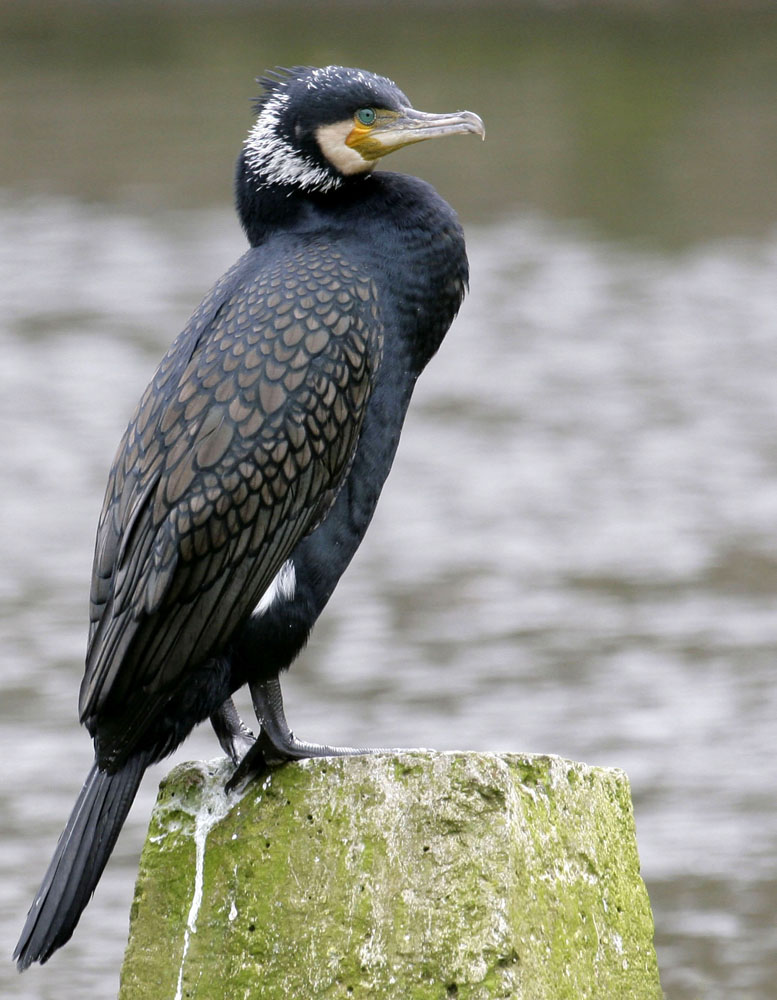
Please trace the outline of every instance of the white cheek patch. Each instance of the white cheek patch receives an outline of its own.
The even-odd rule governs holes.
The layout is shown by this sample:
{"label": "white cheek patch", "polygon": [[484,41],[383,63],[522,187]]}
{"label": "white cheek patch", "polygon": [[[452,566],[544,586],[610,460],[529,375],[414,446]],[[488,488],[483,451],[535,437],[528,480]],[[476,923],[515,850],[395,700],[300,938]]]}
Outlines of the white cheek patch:
{"label": "white cheek patch", "polygon": [[353,121],[349,119],[344,121],[322,126],[316,130],[316,139],[325,158],[341,173],[346,176],[368,171],[374,166],[374,162],[365,160],[359,152],[345,143],[354,127]]}
{"label": "white cheek patch", "polygon": [[263,615],[278,601],[289,600],[293,599],[296,589],[296,576],[294,564],[291,560],[287,560],[282,566],[260,600],[254,611],[254,617],[259,617]]}

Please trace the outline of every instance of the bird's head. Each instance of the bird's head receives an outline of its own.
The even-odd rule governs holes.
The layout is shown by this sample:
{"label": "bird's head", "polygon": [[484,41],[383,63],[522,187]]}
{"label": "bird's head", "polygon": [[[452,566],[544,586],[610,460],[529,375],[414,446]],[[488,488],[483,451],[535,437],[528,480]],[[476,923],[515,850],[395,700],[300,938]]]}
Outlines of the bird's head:
{"label": "bird's head", "polygon": [[245,168],[258,187],[278,186],[310,192],[324,192],[337,189],[350,177],[367,174],[381,157],[406,145],[428,139],[465,132],[484,136],[484,127],[479,117],[466,111],[444,114],[429,114],[414,110],[407,98],[391,80],[365,71],[335,66],[321,68],[298,67],[288,70],[277,70],[261,78],[263,93],[256,103],[257,119],[246,140],[244,151]]}

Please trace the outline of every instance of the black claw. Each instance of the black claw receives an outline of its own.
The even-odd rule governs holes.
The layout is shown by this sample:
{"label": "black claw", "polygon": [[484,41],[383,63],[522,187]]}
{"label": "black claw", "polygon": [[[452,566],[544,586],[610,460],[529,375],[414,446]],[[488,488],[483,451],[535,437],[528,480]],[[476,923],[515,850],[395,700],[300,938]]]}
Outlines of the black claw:
{"label": "black claw", "polygon": [[235,771],[225,785],[226,792],[230,793],[241,788],[252,779],[266,773],[270,768],[270,763],[265,755],[263,742],[260,737],[251,746],[237,765]]}
{"label": "black claw", "polygon": [[236,766],[251,748],[255,741],[255,736],[240,718],[232,699],[227,699],[219,709],[211,715],[211,722],[220,744],[225,753],[229,756]]}

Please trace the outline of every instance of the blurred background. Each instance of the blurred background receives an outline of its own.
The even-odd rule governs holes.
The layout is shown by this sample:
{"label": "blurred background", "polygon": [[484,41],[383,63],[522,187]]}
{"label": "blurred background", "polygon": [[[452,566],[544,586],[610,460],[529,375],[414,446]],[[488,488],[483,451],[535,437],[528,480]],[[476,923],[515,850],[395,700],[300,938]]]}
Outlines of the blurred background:
{"label": "blurred background", "polygon": [[[94,531],[109,463],[130,413],[159,358],[205,292],[245,247],[231,204],[232,165],[250,120],[255,75],[274,65],[345,63],[390,75],[425,110],[471,109],[487,122],[487,143],[461,138],[401,151],[385,166],[425,176],[457,207],[468,233],[473,289],[442,350],[420,382],[396,464],[369,535],[285,687],[291,726],[305,738],[333,742],[548,752],[627,770],[632,783],[640,854],[654,912],[663,987],[669,1000],[768,1000],[777,980],[777,800],[774,776],[777,626],[777,14],[773,2],[447,3],[27,3],[0,4],[0,752],[4,761],[0,798],[0,954],[7,956],[92,757],[76,719]],[[148,776],[108,870],[71,943],[46,966],[18,977],[9,960],[0,961],[0,995],[28,1000],[115,997],[139,850],[163,765]],[[218,744],[204,726],[176,757],[215,756]]]}

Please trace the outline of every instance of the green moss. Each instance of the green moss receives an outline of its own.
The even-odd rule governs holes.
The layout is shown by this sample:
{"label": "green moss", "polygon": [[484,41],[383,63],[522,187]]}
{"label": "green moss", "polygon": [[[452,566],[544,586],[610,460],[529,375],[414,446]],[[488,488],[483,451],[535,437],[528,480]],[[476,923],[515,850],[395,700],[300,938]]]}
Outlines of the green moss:
{"label": "green moss", "polygon": [[[352,1000],[356,998],[434,1000],[622,998],[656,1000],[661,996],[652,941],[652,918],[638,863],[628,784],[622,772],[594,769],[553,758],[510,755],[407,753],[396,755],[305,762],[284,767],[230,801],[220,791],[229,772],[227,765],[184,765],[163,782],[141,863],[120,1000],[160,997]],[[203,857],[201,903],[194,907],[198,835],[208,837]]]}

